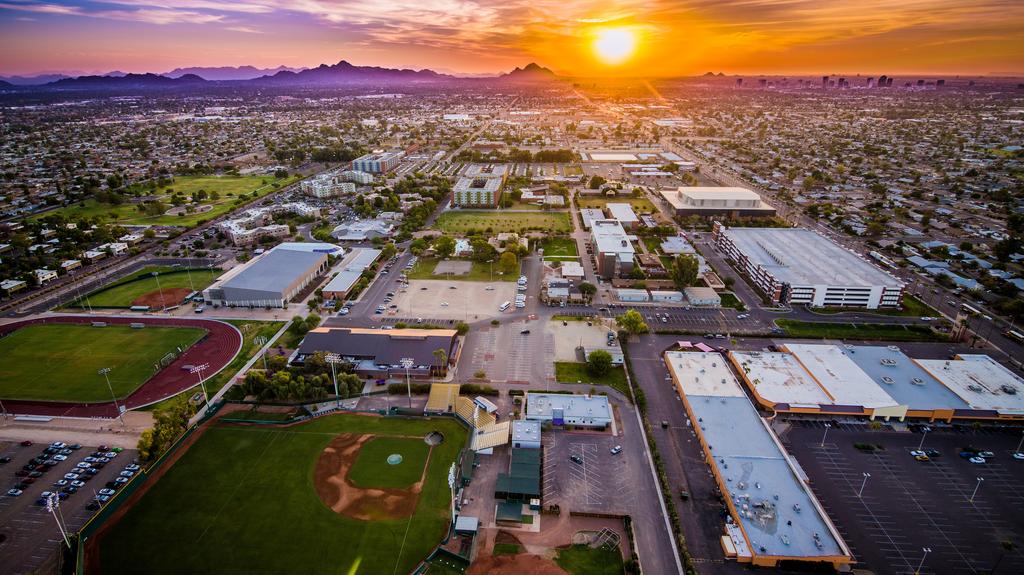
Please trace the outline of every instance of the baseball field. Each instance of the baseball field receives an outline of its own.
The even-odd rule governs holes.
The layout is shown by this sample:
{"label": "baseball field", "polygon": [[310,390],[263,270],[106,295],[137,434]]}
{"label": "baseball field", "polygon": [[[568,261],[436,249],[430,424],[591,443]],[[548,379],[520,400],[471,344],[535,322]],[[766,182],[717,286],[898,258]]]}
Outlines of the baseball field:
{"label": "baseball field", "polygon": [[[466,429],[450,418],[404,419],[357,415],[336,415],[289,427],[217,424],[207,430],[97,543],[102,573],[207,573],[232,574],[270,573],[403,574],[410,572],[443,538],[450,523],[448,473],[467,437]],[[444,437],[440,443],[429,444],[424,438],[436,431]]]}
{"label": "baseball field", "polygon": [[119,399],[128,396],[158,371],[154,366],[170,352],[187,349],[203,337],[207,331],[197,328],[148,326],[142,329],[111,325],[104,327],[67,324],[27,325],[0,339],[0,397],[7,399],[88,403],[110,402],[111,394],[99,369],[110,368],[109,377],[113,392]]}
{"label": "baseball field", "polygon": [[[193,291],[201,291],[210,285],[220,272],[220,270],[171,268],[164,266],[150,266],[112,284],[98,289],[87,295],[73,301],[69,307],[121,307],[126,308],[137,305],[148,305],[154,309],[160,309],[178,304]],[[152,272],[159,272],[159,276],[154,276]]]}

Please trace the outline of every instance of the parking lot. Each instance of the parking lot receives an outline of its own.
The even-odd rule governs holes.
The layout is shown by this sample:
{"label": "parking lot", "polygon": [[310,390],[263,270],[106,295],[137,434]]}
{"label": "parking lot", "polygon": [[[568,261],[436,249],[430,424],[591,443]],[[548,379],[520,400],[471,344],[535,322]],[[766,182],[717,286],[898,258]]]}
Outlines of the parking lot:
{"label": "parking lot", "polygon": [[[826,431],[823,422],[796,421],[785,435],[786,443],[812,481],[813,488],[863,568],[882,574],[913,574],[924,559],[920,574],[1024,573],[1024,462],[1010,457],[1020,438],[1020,429],[1013,433],[968,428],[935,430],[925,435],[903,431],[870,431],[864,424],[839,423]],[[983,464],[972,464],[957,454],[967,446],[995,453]],[[923,436],[923,448],[937,450],[941,455],[919,462],[909,453],[920,445]],[[882,447],[869,453],[854,447],[855,442]],[[1003,542],[1012,542],[1012,550],[1005,549]]]}
{"label": "parking lot", "polygon": [[629,310],[635,310],[642,315],[651,330],[666,329],[691,330],[697,332],[722,333],[727,334],[753,332],[763,333],[771,329],[772,325],[768,322],[751,317],[741,319],[737,317],[744,314],[732,308],[692,308],[688,310],[681,307],[675,307],[648,305],[608,304],[609,312],[600,314],[618,316]]}
{"label": "parking lot", "polygon": [[515,300],[516,288],[515,283],[498,281],[492,283],[468,281],[428,280],[411,280],[406,288],[396,291],[393,301],[389,305],[398,306],[391,308],[396,314],[409,317],[436,318],[451,318],[469,322],[500,315],[498,308],[503,302]]}
{"label": "parking lot", "polygon": [[[641,462],[639,453],[627,454],[625,450],[618,454],[612,454],[610,449],[620,444],[621,439],[606,433],[553,432],[544,435],[544,484],[542,488],[545,504],[558,504],[563,510],[627,514],[634,505],[634,487],[637,483],[630,480],[631,475],[636,472],[628,463],[631,458]],[[642,465],[634,463],[633,467],[643,471]],[[579,462],[572,461],[572,457],[578,458]]]}
{"label": "parking lot", "polygon": [[[54,558],[62,539],[54,518],[40,502],[40,494],[45,491],[66,493],[59,502],[58,513],[69,532],[76,532],[99,509],[86,509],[90,502],[134,460],[137,454],[134,450],[125,450],[115,455],[92,476],[83,472],[75,480],[68,475],[87,457],[92,457],[97,448],[93,446],[84,446],[66,453],[57,452],[48,454],[48,458],[60,456],[65,460],[49,459],[57,464],[39,471],[39,477],[17,476],[18,472],[33,473],[24,468],[34,458],[41,455],[48,446],[44,444],[23,445],[19,443],[0,442],[0,457],[11,457],[10,461],[0,466],[0,472],[6,482],[0,500],[0,564],[4,573],[30,573]],[[16,496],[6,494],[7,490],[29,478],[33,480],[22,489],[23,494]],[[71,485],[71,481],[81,481],[85,484],[76,490]],[[54,485],[59,481],[67,482],[65,486]]]}

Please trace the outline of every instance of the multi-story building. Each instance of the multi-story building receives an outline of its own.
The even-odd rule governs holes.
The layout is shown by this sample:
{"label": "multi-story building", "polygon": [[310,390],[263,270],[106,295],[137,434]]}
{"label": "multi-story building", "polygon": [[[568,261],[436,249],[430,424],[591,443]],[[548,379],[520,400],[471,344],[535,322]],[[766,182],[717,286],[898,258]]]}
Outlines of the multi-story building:
{"label": "multi-story building", "polygon": [[296,213],[302,216],[319,217],[320,209],[297,201],[285,204],[276,204],[266,207],[249,209],[243,212],[240,217],[220,223],[218,226],[233,244],[239,246],[248,246],[257,243],[260,239],[268,237],[285,238],[290,234],[289,226],[284,224],[270,224],[273,215],[280,213]]}
{"label": "multi-story building", "polygon": [[683,186],[673,190],[662,190],[660,193],[673,209],[676,216],[685,216],[696,215],[700,216],[753,217],[773,216],[776,212],[774,208],[764,203],[756,192],[744,188],[734,187],[687,187]]}
{"label": "multi-story building", "polygon": [[332,173],[327,174],[322,174],[305,180],[301,182],[300,187],[305,194],[318,198],[324,198],[346,194],[354,194],[356,190],[355,184],[347,181],[343,181],[339,175]]}
{"label": "multi-story building", "polygon": [[591,220],[591,238],[594,254],[597,264],[597,274],[602,277],[608,279],[630,273],[633,269],[635,250],[627,234],[618,220],[613,219]]}
{"label": "multi-story building", "polygon": [[904,283],[854,253],[810,230],[799,228],[728,228],[716,222],[714,228],[714,237],[718,248],[736,262],[737,268],[748,276],[774,303],[820,307],[861,307],[869,309],[900,307]]}
{"label": "multi-story building", "polygon": [[355,170],[348,170],[341,172],[340,176],[344,181],[351,182],[362,185],[368,185],[373,183],[374,177],[373,175],[366,172]]}
{"label": "multi-story building", "polygon": [[493,208],[497,207],[501,193],[501,178],[486,178],[482,177],[470,178],[465,177],[459,179],[453,188],[452,205],[458,207]]}
{"label": "multi-story building", "polygon": [[371,174],[380,174],[385,173],[397,167],[404,155],[403,151],[392,151],[367,154],[352,161],[352,170],[364,172]]}

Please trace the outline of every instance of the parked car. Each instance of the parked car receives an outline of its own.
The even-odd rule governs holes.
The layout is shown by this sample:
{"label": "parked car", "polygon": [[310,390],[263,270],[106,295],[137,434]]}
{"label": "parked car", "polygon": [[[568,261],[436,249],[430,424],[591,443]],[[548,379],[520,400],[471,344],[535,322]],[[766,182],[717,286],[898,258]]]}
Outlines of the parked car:
{"label": "parked car", "polygon": [[570,456],[570,460],[574,463],[582,465],[583,463],[583,458],[578,455],[572,455]]}
{"label": "parked car", "polygon": [[1014,452],[1012,455],[1013,458],[1019,460],[1024,460],[1024,452]]}
{"label": "parked car", "polygon": [[988,451],[978,451],[977,456],[987,459],[994,458],[995,456],[994,452]]}
{"label": "parked car", "polygon": [[98,491],[99,495],[104,495],[111,496],[113,495],[117,492],[114,490],[109,488],[105,488]]}
{"label": "parked car", "polygon": [[19,489],[14,488],[10,489],[6,492],[6,496],[17,497],[23,494],[23,491]]}
{"label": "parked car", "polygon": [[973,464],[984,464],[987,462],[986,459],[981,457],[976,456],[968,459],[969,462]]}
{"label": "parked car", "polygon": [[611,447],[610,453],[614,455],[618,454],[622,452],[622,448],[621,445],[617,445],[612,448]]}
{"label": "parked car", "polygon": [[53,459],[57,461],[64,461],[68,459],[67,456],[58,454],[53,456]]}

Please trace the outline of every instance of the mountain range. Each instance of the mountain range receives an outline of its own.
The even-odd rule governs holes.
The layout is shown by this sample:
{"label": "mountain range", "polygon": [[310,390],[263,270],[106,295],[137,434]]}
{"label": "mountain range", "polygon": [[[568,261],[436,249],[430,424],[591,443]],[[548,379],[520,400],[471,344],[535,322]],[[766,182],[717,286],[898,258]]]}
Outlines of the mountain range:
{"label": "mountain range", "polygon": [[476,82],[533,83],[554,81],[560,79],[551,70],[533,63],[496,76],[468,78],[439,73],[429,69],[414,70],[355,65],[344,60],[332,65],[323,64],[311,69],[294,69],[281,66],[273,69],[261,69],[249,66],[210,68],[178,68],[165,74],[145,73],[94,75],[74,77],[59,77],[37,86],[10,82],[8,86],[0,85],[6,89],[14,88],[41,90],[94,89],[167,89],[206,86],[331,86],[453,82],[468,83]]}

